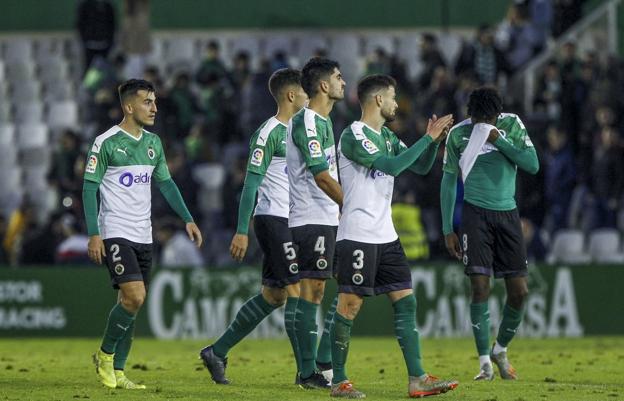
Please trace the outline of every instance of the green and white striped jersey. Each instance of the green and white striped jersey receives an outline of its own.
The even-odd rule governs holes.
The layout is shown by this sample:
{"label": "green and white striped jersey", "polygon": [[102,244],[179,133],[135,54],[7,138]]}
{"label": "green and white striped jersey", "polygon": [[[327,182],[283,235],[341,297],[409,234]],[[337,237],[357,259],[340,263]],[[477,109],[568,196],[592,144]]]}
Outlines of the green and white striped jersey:
{"label": "green and white striped jersey", "polygon": [[100,199],[98,226],[103,239],[120,237],[138,243],[152,243],[151,219],[151,183],[153,179],[159,182],[167,180],[170,176],[160,138],[156,135],[144,130],[138,139],[116,125],[104,133],[96,137],[87,158],[84,179],[99,183]]}
{"label": "green and white striped jersey", "polygon": [[294,227],[311,224],[338,226],[339,206],[318,187],[309,168],[325,163],[329,165],[329,174],[338,182],[338,176],[335,146],[331,119],[325,118],[308,108],[303,108],[292,117],[289,123],[287,137],[287,150],[286,154],[290,192],[290,200],[289,227]]}
{"label": "green and white striped jersey", "polygon": [[380,244],[392,242],[398,238],[392,219],[391,203],[393,193],[394,177],[372,168],[374,161],[381,156],[396,156],[407,149],[406,145],[387,127],[382,127],[381,132],[376,131],[361,121],[356,121],[344,130],[341,136],[338,147],[338,153],[341,183],[344,197],[342,213],[337,234],[337,241],[345,239],[355,241],[374,244]]}
{"label": "green and white striped jersey", "polygon": [[250,142],[250,153],[247,167],[248,171],[264,176],[258,191],[258,200],[254,215],[268,215],[289,218],[289,186],[286,162],[286,134],[287,126],[274,117],[270,117],[252,136]]}

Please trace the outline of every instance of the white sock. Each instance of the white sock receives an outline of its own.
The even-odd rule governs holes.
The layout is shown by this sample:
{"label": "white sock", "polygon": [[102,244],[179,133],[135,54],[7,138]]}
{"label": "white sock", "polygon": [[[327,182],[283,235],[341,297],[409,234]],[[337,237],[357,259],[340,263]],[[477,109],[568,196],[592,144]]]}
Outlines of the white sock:
{"label": "white sock", "polygon": [[502,352],[506,352],[507,351],[507,347],[503,347],[497,342],[496,341],[492,352],[495,356],[496,355]]}
{"label": "white sock", "polygon": [[424,380],[427,379],[427,378],[429,375],[425,373],[426,374],[424,374],[420,376],[419,377],[420,380]]}
{"label": "white sock", "polygon": [[479,358],[479,365],[482,366],[488,364],[486,365],[491,365],[491,360],[489,355],[480,355]]}

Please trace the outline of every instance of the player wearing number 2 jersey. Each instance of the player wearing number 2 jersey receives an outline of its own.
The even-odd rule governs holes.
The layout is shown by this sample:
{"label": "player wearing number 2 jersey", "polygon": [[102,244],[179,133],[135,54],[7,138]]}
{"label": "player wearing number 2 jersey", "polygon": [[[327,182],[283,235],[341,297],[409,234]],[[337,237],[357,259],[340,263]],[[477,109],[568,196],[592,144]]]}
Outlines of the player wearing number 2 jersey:
{"label": "player wearing number 2 jersey", "polygon": [[[131,382],[124,376],[124,368],[131,346],[136,315],[145,299],[152,259],[151,202],[151,181],[155,181],[166,200],[186,223],[186,230],[190,238],[200,247],[202,237],[168,171],[164,151],[158,136],[143,129],[145,125],[152,125],[157,111],[153,84],[146,81],[132,79],[119,86],[119,94],[124,116],[123,121],[96,138],[88,155],[84,176],[83,201],[89,237],[88,249],[89,257],[99,264],[105,258],[113,287],[119,290],[119,302],[111,310],[101,346],[94,356],[98,377],[105,386],[112,388],[141,389],[146,387]],[[101,199],[99,213],[96,194],[99,189]]]}
{"label": "player wearing number 2 jersey", "polygon": [[457,382],[440,380],[425,373],[421,365],[419,338],[415,325],[416,303],[412,288],[411,274],[406,257],[391,220],[391,203],[395,176],[408,169],[419,174],[427,174],[433,164],[438,148],[452,122],[451,115],[428,121],[427,134],[408,149],[384,124],[393,120],[398,106],[395,99],[396,81],[387,75],[373,75],[365,78],[358,84],[358,96],[362,109],[362,117],[343,131],[338,145],[340,176],[344,193],[344,202],[337,237],[339,299],[331,333],[333,374],[331,395],[335,397],[364,398],[364,394],[354,388],[347,376],[345,367],[349,345],[351,328],[365,296],[387,294],[393,304],[396,335],[402,350],[409,377],[408,391],[411,398],[439,394],[457,387]]}
{"label": "player wearing number 2 jersey", "polygon": [[231,256],[238,261],[242,260],[248,248],[248,226],[258,192],[258,201],[255,207],[254,222],[256,236],[264,254],[261,293],[251,298],[242,306],[226,331],[214,344],[201,350],[200,356],[211,374],[213,381],[218,384],[228,384],[229,380],[225,376],[226,356],[229,350],[245,337],[267,316],[274,310],[285,303],[284,325],[291,343],[298,370],[300,363],[299,350],[294,332],[294,317],[299,295],[299,281],[297,257],[288,223],[289,187],[286,164],[286,132],[288,120],[307,103],[308,98],[301,86],[301,72],[291,69],[282,69],[274,72],[269,81],[269,89],[278,105],[277,114],[266,121],[251,137],[246,177],[239,208],[237,233],[233,237],[230,248]]}

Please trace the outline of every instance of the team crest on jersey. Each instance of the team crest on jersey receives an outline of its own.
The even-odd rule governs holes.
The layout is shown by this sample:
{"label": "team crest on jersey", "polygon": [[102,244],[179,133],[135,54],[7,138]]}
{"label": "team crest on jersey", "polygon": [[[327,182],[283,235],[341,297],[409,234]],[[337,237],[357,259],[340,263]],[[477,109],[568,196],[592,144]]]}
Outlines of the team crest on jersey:
{"label": "team crest on jersey", "polygon": [[363,148],[370,154],[374,154],[378,152],[379,150],[375,144],[371,141],[369,139],[365,139],[361,141]]}
{"label": "team crest on jersey", "polygon": [[321,257],[321,258],[318,259],[316,263],[316,267],[320,270],[324,270],[327,268],[328,264],[327,260],[326,259]]}
{"label": "team crest on jersey", "polygon": [[124,265],[122,264],[117,264],[116,266],[115,264],[114,270],[117,275],[122,275],[124,273],[125,269]]}
{"label": "team crest on jersey", "polygon": [[96,156],[95,155],[91,155],[89,158],[85,171],[92,174],[95,173],[98,161]]}
{"label": "team crest on jersey", "polygon": [[255,166],[260,166],[262,162],[264,154],[263,150],[259,148],[256,148],[252,153],[250,164],[254,165]]}
{"label": "team crest on jersey", "polygon": [[297,274],[299,272],[298,265],[297,263],[293,263],[289,265],[289,272],[292,274]]}
{"label": "team crest on jersey", "polygon": [[147,151],[147,154],[151,161],[152,160],[155,158],[155,152],[153,148],[151,147],[149,147]]}
{"label": "team crest on jersey", "polygon": [[317,157],[321,157],[323,153],[322,151],[320,142],[317,140],[312,140],[308,143],[308,147],[310,152],[310,156],[314,158]]}
{"label": "team crest on jersey", "polygon": [[364,279],[363,275],[360,273],[355,273],[352,277],[352,282],[356,285],[360,285],[363,283]]}
{"label": "team crest on jersey", "polygon": [[391,141],[386,141],[387,149],[389,153],[392,149],[392,146],[390,142]]}

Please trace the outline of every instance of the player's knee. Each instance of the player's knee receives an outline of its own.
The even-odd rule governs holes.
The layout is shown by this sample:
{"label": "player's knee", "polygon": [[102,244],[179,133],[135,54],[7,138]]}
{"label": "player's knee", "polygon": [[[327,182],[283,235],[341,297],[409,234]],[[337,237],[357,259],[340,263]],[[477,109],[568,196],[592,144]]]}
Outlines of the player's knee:
{"label": "player's knee", "polygon": [[507,303],[513,308],[518,310],[522,308],[526,299],[528,295],[528,288],[520,288],[508,293],[507,299]]}
{"label": "player's knee", "polygon": [[349,300],[339,309],[339,313],[349,320],[354,320],[358,313],[361,307],[362,301],[360,300]]}
{"label": "player's knee", "polygon": [[135,313],[140,309],[144,302],[145,298],[145,294],[135,294],[128,296],[124,297],[121,301],[124,307],[131,312]]}
{"label": "player's knee", "polygon": [[273,289],[269,291],[263,291],[263,297],[267,303],[274,307],[280,307],[285,304],[287,296],[286,290],[281,289]]}
{"label": "player's knee", "polygon": [[474,284],[473,282],[472,289],[472,303],[479,303],[484,302],[488,300],[490,294],[490,290],[489,283],[483,284]]}

